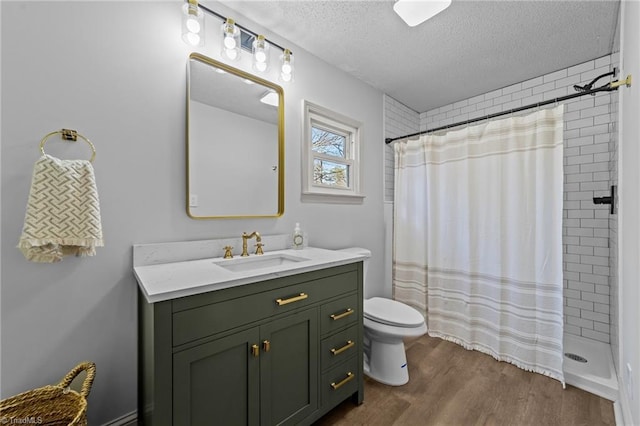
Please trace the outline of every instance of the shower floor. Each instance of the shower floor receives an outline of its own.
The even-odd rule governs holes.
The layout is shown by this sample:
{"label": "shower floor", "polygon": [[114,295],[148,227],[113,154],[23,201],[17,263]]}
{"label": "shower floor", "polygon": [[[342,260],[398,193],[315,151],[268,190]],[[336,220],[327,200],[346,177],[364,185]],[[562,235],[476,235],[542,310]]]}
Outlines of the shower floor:
{"label": "shower floor", "polygon": [[613,362],[610,345],[581,337],[567,334],[564,334],[564,353],[574,354],[586,359],[587,363],[574,360],[566,355],[564,358],[564,373],[566,383],[612,401],[618,400],[618,384]]}

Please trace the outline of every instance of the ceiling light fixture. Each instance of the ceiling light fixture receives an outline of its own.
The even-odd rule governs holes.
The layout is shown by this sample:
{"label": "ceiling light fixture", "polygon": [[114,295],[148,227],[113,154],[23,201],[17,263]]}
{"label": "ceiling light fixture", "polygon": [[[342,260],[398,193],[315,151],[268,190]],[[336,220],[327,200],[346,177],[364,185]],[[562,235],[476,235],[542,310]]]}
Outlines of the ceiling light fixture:
{"label": "ceiling light fixture", "polygon": [[260,100],[262,103],[276,107],[278,107],[279,103],[279,97],[277,93],[273,91],[269,91],[263,95]]}
{"label": "ceiling light fixture", "polygon": [[404,20],[406,24],[412,27],[416,26],[438,14],[450,6],[452,0],[397,0],[393,7],[394,11]]}
{"label": "ceiling light fixture", "polygon": [[197,0],[189,0],[182,7],[183,14],[182,25],[182,39],[188,44],[194,46],[202,46],[204,39],[204,13],[199,9]]}

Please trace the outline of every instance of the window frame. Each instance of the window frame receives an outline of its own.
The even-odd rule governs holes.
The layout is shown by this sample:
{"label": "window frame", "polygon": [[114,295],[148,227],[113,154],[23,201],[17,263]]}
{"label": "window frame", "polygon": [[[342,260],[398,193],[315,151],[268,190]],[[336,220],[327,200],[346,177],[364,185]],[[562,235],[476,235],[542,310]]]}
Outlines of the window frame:
{"label": "window frame", "polygon": [[[304,100],[303,105],[302,182],[302,200],[311,201],[349,203],[361,203],[364,197],[362,193],[362,167],[361,163],[362,143],[361,137],[362,133],[362,123],[336,112]],[[335,187],[314,183],[314,163],[316,159],[328,161],[338,164],[347,166],[348,172],[348,187]],[[313,127],[345,136],[345,158],[315,152],[312,147],[312,131]]]}

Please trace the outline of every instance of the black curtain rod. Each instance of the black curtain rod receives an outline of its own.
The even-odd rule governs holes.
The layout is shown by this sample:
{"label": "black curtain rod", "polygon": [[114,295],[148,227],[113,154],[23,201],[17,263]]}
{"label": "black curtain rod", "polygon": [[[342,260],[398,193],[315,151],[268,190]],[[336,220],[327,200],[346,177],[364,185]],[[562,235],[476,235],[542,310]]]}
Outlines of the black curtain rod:
{"label": "black curtain rod", "polygon": [[431,129],[399,137],[385,139],[385,144],[388,144],[397,140],[418,136],[428,133],[438,131],[489,119],[518,112],[525,110],[559,102],[587,95],[591,95],[595,96],[595,93],[607,91],[607,92],[617,90],[619,86],[623,85],[631,86],[631,76],[629,76],[624,80],[611,82],[599,87],[552,99],[524,106],[497,113],[491,114],[476,118],[467,120],[452,124],[446,125]]}
{"label": "black curtain rod", "polygon": [[[225,23],[228,18],[222,15],[199,3],[198,2],[198,7],[211,14],[219,18]],[[236,26],[246,33],[251,35],[255,38],[257,38],[258,34],[252,31],[247,28],[242,26],[236,22],[235,25]],[[286,49],[272,41],[265,38],[271,45],[283,51],[283,53]],[[291,50],[290,52],[292,55],[293,53]]]}

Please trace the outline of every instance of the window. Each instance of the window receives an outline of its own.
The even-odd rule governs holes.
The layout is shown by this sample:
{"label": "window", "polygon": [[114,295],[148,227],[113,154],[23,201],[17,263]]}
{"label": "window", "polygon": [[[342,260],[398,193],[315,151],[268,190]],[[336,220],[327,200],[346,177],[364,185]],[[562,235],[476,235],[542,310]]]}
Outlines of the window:
{"label": "window", "polygon": [[361,123],[324,108],[305,101],[304,106],[303,185],[303,198],[308,200],[342,202],[360,202],[364,196],[360,193],[360,133]]}

